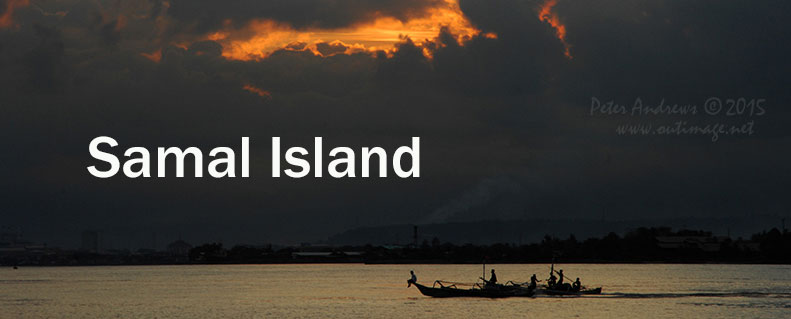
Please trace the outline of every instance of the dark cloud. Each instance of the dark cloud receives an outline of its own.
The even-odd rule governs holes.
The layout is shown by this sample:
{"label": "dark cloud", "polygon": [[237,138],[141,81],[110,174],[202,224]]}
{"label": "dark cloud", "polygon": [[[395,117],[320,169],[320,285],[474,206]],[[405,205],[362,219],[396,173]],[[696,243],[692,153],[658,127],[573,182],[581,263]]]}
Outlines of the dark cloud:
{"label": "dark cloud", "polygon": [[66,72],[67,66],[64,61],[65,51],[64,44],[61,39],[61,35],[57,29],[36,24],[33,26],[36,34],[40,41],[38,45],[24,55],[21,59],[21,63],[25,68],[27,72],[27,85],[35,91],[45,93],[51,93],[62,90],[66,80]]}
{"label": "dark cloud", "polygon": [[104,24],[99,28],[99,32],[103,41],[108,45],[112,46],[117,44],[120,40],[120,34],[118,26],[118,20],[113,20]]}
{"label": "dark cloud", "polygon": [[194,27],[194,31],[203,33],[221,28],[227,21],[238,28],[253,19],[269,19],[288,24],[298,29],[309,28],[321,28],[328,29],[345,27],[364,22],[370,21],[377,17],[391,17],[401,20],[424,15],[425,9],[445,4],[443,0],[385,0],[375,1],[355,0],[345,1],[323,0],[271,1],[242,0],[230,3],[226,1],[206,0],[199,1],[179,0],[170,2],[168,14],[187,26]]}
{"label": "dark cloud", "polygon": [[[789,52],[788,33],[780,31],[787,25],[788,3],[781,1],[768,1],[760,3],[715,3],[708,1],[677,2],[671,1],[635,1],[626,6],[618,6],[615,2],[605,1],[587,5],[575,5],[569,2],[558,4],[558,12],[565,18],[569,40],[580,61],[575,61],[586,66],[573,70],[578,80],[572,84],[582,92],[593,90],[610,94],[618,92],[646,92],[688,97],[698,95],[702,92],[725,91],[738,95],[751,94],[781,94],[774,85],[789,67],[785,52]],[[616,8],[614,12],[601,12],[609,8]]]}
{"label": "dark cloud", "polygon": [[205,41],[197,42],[191,45],[188,50],[191,54],[200,55],[206,55],[211,57],[218,58],[222,55],[222,46],[215,41]]}
{"label": "dark cloud", "polygon": [[343,53],[349,48],[342,43],[331,43],[321,42],[316,44],[317,51],[323,56],[328,56]]}

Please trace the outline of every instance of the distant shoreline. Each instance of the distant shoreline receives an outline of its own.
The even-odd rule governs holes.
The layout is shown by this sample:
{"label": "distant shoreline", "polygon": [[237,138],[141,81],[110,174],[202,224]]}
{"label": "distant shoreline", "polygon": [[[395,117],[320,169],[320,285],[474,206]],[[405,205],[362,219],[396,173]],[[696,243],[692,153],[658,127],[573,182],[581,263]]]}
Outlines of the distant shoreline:
{"label": "distant shoreline", "polygon": [[301,245],[296,247],[274,248],[270,245],[260,246],[237,245],[230,248],[224,247],[222,243],[207,243],[194,247],[183,241],[173,242],[166,251],[145,250],[131,251],[126,250],[106,251],[71,251],[27,246],[21,249],[0,251],[0,265],[11,267],[15,266],[162,265],[231,264],[305,264],[309,263],[420,264],[473,264],[488,263],[511,264],[537,263],[658,264],[791,264],[791,231],[774,229],[755,234],[748,239],[732,239],[726,236],[713,236],[711,232],[696,230],[684,230],[674,231],[667,227],[649,228],[642,227],[621,236],[611,232],[603,237],[578,240],[572,235],[565,239],[547,235],[540,242],[525,245],[505,244],[480,245],[443,243],[436,236],[430,241],[426,240],[405,245],[355,246]]}

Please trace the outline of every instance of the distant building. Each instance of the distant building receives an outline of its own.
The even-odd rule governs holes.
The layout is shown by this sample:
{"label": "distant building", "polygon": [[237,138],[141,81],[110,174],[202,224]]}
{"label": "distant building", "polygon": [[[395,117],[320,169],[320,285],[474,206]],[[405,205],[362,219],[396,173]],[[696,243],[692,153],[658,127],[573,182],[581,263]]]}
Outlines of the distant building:
{"label": "distant building", "polygon": [[81,249],[83,251],[95,253],[99,252],[99,233],[96,231],[87,230],[82,232],[82,236]]}
{"label": "distant building", "polygon": [[167,252],[172,255],[177,256],[186,256],[190,253],[188,252],[194,247],[183,240],[179,239],[167,245]]}

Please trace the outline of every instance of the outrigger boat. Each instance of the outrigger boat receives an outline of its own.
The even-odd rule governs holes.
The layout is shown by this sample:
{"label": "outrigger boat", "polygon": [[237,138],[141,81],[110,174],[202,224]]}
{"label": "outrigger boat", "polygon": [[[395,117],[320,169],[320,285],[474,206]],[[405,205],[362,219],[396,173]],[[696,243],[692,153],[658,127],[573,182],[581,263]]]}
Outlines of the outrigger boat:
{"label": "outrigger boat", "polygon": [[[593,288],[589,288],[582,286],[577,283],[577,285],[572,285],[568,283],[554,284],[554,281],[549,281],[554,279],[554,261],[550,271],[550,278],[547,283],[540,288],[537,289],[537,293],[546,295],[561,296],[569,295],[573,296],[578,295],[597,295],[602,293],[602,287]],[[562,270],[558,273],[562,276],[563,275]]]}
{"label": "outrigger boat", "polygon": [[[422,294],[426,296],[442,298],[451,297],[474,297],[495,298],[518,297],[532,297],[535,293],[535,289],[531,289],[519,285],[515,285],[511,283],[503,285],[497,284],[483,284],[479,283],[469,284],[443,281],[437,280],[431,287],[425,286],[418,283],[414,283]],[[459,288],[466,286],[470,288]]]}

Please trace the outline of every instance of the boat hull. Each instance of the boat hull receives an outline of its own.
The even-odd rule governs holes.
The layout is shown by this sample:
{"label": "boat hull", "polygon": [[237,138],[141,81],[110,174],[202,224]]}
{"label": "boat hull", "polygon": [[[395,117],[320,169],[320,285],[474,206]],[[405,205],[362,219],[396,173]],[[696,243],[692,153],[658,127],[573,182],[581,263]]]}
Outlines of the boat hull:
{"label": "boat hull", "polygon": [[502,298],[513,297],[530,297],[534,295],[536,291],[520,287],[504,286],[500,286],[496,288],[472,289],[462,289],[447,287],[429,287],[416,283],[414,284],[423,295],[437,298],[460,297]]}
{"label": "boat hull", "polygon": [[602,288],[598,287],[599,288],[586,289],[578,291],[562,290],[545,289],[541,289],[540,292],[546,295],[584,295],[596,295],[601,294]]}

